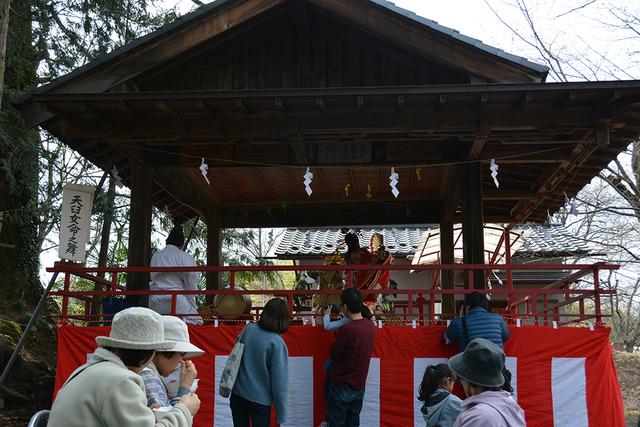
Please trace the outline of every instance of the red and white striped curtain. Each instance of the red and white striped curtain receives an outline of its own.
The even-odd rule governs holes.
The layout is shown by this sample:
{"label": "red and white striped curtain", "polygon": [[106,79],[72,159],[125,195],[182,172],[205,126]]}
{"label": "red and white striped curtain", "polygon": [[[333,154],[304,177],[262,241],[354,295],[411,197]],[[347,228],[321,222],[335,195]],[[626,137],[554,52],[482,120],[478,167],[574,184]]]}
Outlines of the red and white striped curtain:
{"label": "red and white striped curtain", "polygon": [[[512,372],[515,397],[525,411],[528,426],[624,426],[623,405],[609,342],[609,329],[563,328],[513,326],[506,347],[508,369]],[[441,339],[444,327],[385,326],[376,330],[376,342],[369,372],[361,421],[363,427],[400,427],[425,426],[420,411],[421,403],[415,398],[426,365],[443,362],[457,351],[457,346],[443,346]],[[289,421],[287,427],[316,427],[327,417],[323,396],[324,373],[322,369],[334,336],[320,327],[309,326],[291,326],[284,336],[290,356],[289,391]],[[232,427],[229,401],[217,395],[216,388],[226,359],[242,327],[222,326],[190,326],[191,342],[207,351],[204,356],[194,359],[200,378],[198,392],[202,405],[194,423],[195,427]],[[58,329],[58,362],[56,391],[74,369],[86,361],[86,355],[95,349],[94,337],[108,333],[107,327],[77,327],[65,326]]]}

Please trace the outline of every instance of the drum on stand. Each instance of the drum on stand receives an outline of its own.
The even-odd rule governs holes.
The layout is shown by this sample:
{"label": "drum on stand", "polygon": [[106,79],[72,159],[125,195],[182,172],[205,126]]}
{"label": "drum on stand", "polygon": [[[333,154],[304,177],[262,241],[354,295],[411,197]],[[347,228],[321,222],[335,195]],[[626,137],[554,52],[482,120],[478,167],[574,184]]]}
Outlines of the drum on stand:
{"label": "drum on stand", "polygon": [[226,295],[215,295],[213,302],[209,307],[212,313],[217,316],[224,319],[233,319],[244,318],[250,313],[252,306],[250,295],[242,294],[230,294]]}

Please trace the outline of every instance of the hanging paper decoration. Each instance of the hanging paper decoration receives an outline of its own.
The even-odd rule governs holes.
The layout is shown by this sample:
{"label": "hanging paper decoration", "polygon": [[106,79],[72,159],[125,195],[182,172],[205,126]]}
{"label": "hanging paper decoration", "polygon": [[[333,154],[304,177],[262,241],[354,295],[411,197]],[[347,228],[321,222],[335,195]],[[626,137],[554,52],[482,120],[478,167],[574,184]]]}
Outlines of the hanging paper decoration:
{"label": "hanging paper decoration", "polygon": [[504,284],[500,277],[498,276],[494,270],[492,270],[492,273],[497,280],[500,285],[503,286]]}
{"label": "hanging paper decoration", "polygon": [[491,177],[492,177],[497,188],[499,188],[499,183],[497,179],[499,166],[498,165],[495,160],[495,159],[492,158],[490,162]]}
{"label": "hanging paper decoration", "polygon": [[240,180],[239,183],[239,190],[241,194],[245,192],[246,190],[246,182],[244,180]]}
{"label": "hanging paper decoration", "polygon": [[399,175],[396,173],[394,168],[392,166],[391,171],[391,173],[389,177],[390,182],[389,184],[392,190],[392,194],[393,194],[395,198],[397,198],[400,192],[397,188],[397,186],[399,179]]}
{"label": "hanging paper decoration", "polygon": [[304,246],[307,247],[311,246],[311,239],[310,232],[308,231],[305,232],[305,237]]}
{"label": "hanging paper decoration", "polygon": [[578,211],[576,205],[575,206],[575,202],[572,198],[570,205],[570,212],[568,212],[572,215],[578,215]]}
{"label": "hanging paper decoration", "polygon": [[119,188],[125,187],[124,186],[124,185],[117,169],[115,165],[112,167],[111,174],[115,181],[115,185]]}
{"label": "hanging paper decoration", "polygon": [[344,188],[344,192],[345,198],[349,198],[350,194],[350,192],[351,184],[346,184]]}
{"label": "hanging paper decoration", "polygon": [[371,189],[371,185],[369,183],[367,186],[367,190],[366,197],[367,199],[371,199],[372,197]]}
{"label": "hanging paper decoration", "polygon": [[575,201],[573,199],[569,199],[569,198],[566,193],[564,194],[565,198],[565,203],[568,207],[568,211],[569,215],[577,215],[578,213],[577,209],[575,205]]}
{"label": "hanging paper decoration", "polygon": [[416,176],[419,182],[422,178],[422,174],[421,176],[422,169],[421,167],[417,167],[415,171],[416,175]]}
{"label": "hanging paper decoration", "polygon": [[210,182],[208,174],[209,169],[208,165],[205,161],[204,156],[201,161],[201,165],[199,167],[200,171],[208,185],[210,185]]}
{"label": "hanging paper decoration", "polygon": [[306,192],[309,197],[312,195],[313,191],[310,185],[312,182],[314,174],[310,171],[310,167],[306,167],[306,172],[303,177],[304,177],[304,179],[303,183],[305,187]]}
{"label": "hanging paper decoration", "polygon": [[550,239],[551,236],[550,233],[551,220],[551,216],[548,210],[547,213],[547,220],[545,225],[544,226],[544,238],[546,239]]}

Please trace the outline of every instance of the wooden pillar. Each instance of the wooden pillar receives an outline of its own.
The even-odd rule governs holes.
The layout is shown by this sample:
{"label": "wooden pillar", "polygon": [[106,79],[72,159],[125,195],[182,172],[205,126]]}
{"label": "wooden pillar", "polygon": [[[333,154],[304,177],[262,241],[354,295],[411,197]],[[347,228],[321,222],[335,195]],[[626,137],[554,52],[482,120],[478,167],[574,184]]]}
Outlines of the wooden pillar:
{"label": "wooden pillar", "polygon": [[[479,162],[462,165],[462,175],[461,186],[462,184],[463,220],[462,226],[463,232],[463,262],[466,264],[485,264],[484,247],[484,240],[482,198],[482,172],[481,165]],[[484,271],[478,271],[474,273],[474,288],[481,289],[486,288]],[[468,274],[465,274],[465,287],[469,287]]]}
{"label": "wooden pillar", "polygon": [[[207,266],[218,266],[222,265],[221,248],[221,219],[219,211],[208,212],[206,219],[207,229]],[[220,289],[220,274],[213,272],[206,273],[206,286],[207,290],[215,290]]]}
{"label": "wooden pillar", "polygon": [[[443,218],[440,224],[440,258],[441,264],[454,264],[454,250],[453,221],[449,219]],[[451,294],[444,294],[442,297],[442,314],[451,314],[455,313],[455,295]],[[454,289],[454,270],[442,270],[441,275],[441,279],[442,289]]]}
{"label": "wooden pillar", "polygon": [[[143,165],[134,165],[133,170],[129,223],[128,258],[128,267],[148,267],[150,263],[150,247],[152,212],[152,186],[153,182],[152,169]],[[149,273],[129,273],[127,277],[127,290],[148,290]],[[148,298],[144,296],[135,298],[140,306],[148,306]]]}
{"label": "wooden pillar", "polygon": [[[440,220],[440,262],[443,264],[454,264],[454,240],[453,229],[456,217],[456,212],[461,195],[461,171],[459,165],[449,165],[445,167],[445,173],[443,181],[439,190],[439,199],[441,203]],[[448,162],[458,162],[466,160],[466,156],[468,149],[457,137],[448,137],[443,147],[443,159]],[[451,314],[455,313],[455,295],[443,295],[442,302],[442,312],[445,314]],[[454,281],[455,273],[452,269],[448,271],[442,271],[441,277],[442,289],[454,289]]]}

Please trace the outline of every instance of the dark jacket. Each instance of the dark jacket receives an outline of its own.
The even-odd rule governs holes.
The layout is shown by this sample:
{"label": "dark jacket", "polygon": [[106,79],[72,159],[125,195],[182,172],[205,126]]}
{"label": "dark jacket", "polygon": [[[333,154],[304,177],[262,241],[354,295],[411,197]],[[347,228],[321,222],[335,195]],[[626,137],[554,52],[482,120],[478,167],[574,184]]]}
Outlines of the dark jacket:
{"label": "dark jacket", "polygon": [[[503,342],[507,340],[509,336],[509,331],[503,318],[497,314],[488,312],[482,308],[477,307],[470,310],[465,318],[467,326],[469,341],[478,338],[484,338],[503,348]],[[458,341],[461,353],[466,347],[468,342],[464,337],[462,322],[462,318],[458,317],[452,321],[446,331],[445,336],[449,342],[453,342]]]}

